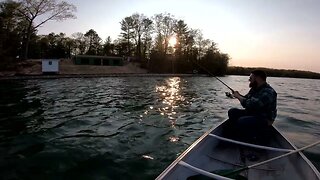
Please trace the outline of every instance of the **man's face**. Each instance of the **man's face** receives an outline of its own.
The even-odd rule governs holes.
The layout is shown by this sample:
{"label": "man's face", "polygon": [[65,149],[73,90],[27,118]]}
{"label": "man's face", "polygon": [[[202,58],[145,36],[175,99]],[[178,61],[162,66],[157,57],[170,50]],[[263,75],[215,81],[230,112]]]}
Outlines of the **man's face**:
{"label": "man's face", "polygon": [[250,74],[249,80],[250,84],[249,82],[249,87],[255,89],[256,88],[258,84],[256,78],[253,74]]}

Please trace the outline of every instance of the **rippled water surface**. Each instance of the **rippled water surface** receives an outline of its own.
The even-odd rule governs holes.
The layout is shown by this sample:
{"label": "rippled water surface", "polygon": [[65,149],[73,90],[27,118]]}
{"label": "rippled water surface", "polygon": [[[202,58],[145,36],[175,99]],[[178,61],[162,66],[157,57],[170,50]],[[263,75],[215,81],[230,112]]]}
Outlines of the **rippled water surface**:
{"label": "rippled water surface", "polygon": [[[0,92],[0,176],[4,179],[153,179],[183,151],[194,141],[211,127],[216,125],[227,117],[227,110],[232,107],[241,107],[236,100],[225,97],[226,88],[214,78],[204,77],[109,77],[105,78],[83,78],[40,80],[10,81],[1,81]],[[284,78],[268,78],[269,83],[278,91],[278,116],[275,124],[293,143],[299,147],[312,143],[320,138],[320,91],[319,80]],[[234,88],[245,94],[248,89],[248,77],[242,76],[230,76],[220,78]],[[320,146],[307,150],[305,153],[314,164],[320,169]]]}

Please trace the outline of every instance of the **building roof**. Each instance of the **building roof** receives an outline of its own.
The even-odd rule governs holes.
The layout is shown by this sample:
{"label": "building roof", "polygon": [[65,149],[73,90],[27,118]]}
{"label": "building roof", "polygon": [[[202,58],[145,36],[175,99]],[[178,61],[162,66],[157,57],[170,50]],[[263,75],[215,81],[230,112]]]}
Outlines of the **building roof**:
{"label": "building roof", "polygon": [[75,58],[92,58],[107,59],[123,59],[123,57],[113,56],[104,56],[90,55],[76,55]]}

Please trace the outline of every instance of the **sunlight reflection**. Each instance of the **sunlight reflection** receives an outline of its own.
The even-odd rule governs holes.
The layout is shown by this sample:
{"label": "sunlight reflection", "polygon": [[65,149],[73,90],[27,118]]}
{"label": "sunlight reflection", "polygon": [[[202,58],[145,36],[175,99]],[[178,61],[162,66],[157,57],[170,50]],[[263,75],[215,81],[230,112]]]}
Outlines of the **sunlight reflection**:
{"label": "sunlight reflection", "polygon": [[169,137],[170,142],[175,142],[179,141],[179,137]]}
{"label": "sunlight reflection", "polygon": [[148,155],[142,155],[143,158],[153,160],[154,158]]}
{"label": "sunlight reflection", "polygon": [[185,101],[185,99],[181,94],[181,89],[180,85],[182,80],[178,77],[172,77],[174,78],[170,78],[167,80],[165,85],[157,86],[156,87],[156,92],[158,92],[162,100],[162,105],[163,103],[165,107],[159,108],[158,109],[161,115],[166,116],[167,116],[171,125],[171,127],[175,128],[176,119],[177,118],[173,116],[176,114],[176,109],[182,101]]}

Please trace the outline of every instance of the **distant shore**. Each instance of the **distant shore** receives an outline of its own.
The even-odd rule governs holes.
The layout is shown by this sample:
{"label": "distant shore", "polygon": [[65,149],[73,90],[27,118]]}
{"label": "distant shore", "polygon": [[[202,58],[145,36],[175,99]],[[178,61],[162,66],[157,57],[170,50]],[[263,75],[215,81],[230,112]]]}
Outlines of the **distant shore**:
{"label": "distant shore", "polygon": [[[83,65],[77,65],[73,64],[71,60],[61,60],[59,67],[59,73],[50,75],[46,74],[42,74],[41,65],[41,60],[29,60],[19,64],[16,69],[9,71],[4,71],[0,72],[0,80],[14,80],[37,79],[46,79],[69,78],[88,78],[111,77],[168,77],[177,76],[181,77],[204,76],[209,76],[205,74],[178,74],[174,73],[170,74],[154,73],[150,73],[145,69],[141,68],[139,63],[127,63],[123,66],[105,66]],[[278,69],[263,68],[237,67],[232,66],[228,68],[227,75],[249,75],[252,70],[257,69],[261,69],[265,71],[269,77],[278,77],[301,78],[316,79],[320,79],[320,73],[318,73],[307,71],[290,70]]]}
{"label": "distant shore", "polygon": [[256,68],[250,67],[238,67],[234,66],[232,67],[228,67],[228,70],[227,75],[250,75],[250,71],[251,72],[255,69],[259,69],[264,70],[269,77],[279,77],[298,78],[317,79],[320,79],[320,73],[313,72],[309,71],[293,70],[283,69],[275,69],[260,67],[254,67]]}

